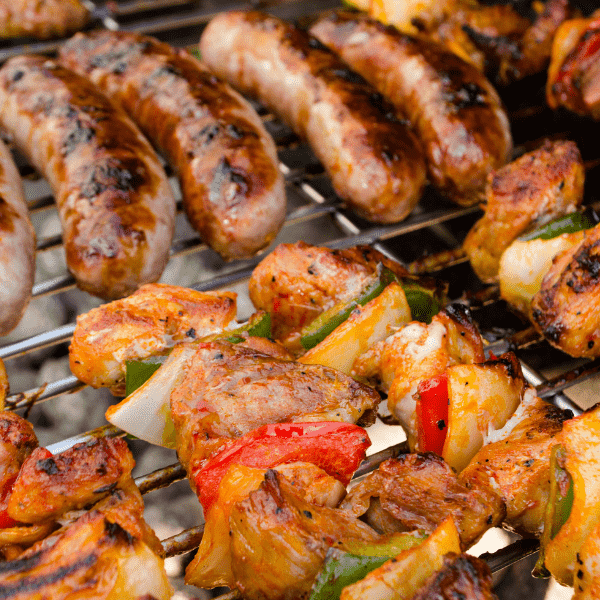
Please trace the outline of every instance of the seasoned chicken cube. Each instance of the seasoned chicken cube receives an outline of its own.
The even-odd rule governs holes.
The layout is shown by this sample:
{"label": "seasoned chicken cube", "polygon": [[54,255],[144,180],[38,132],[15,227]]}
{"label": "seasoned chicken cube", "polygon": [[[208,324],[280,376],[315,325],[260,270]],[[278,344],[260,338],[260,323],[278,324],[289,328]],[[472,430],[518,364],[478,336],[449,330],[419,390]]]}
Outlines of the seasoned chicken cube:
{"label": "seasoned chicken cube", "polygon": [[572,416],[570,412],[562,410],[536,397],[532,390],[528,390],[520,407],[502,430],[495,432],[460,475],[459,482],[474,490],[487,490],[499,494],[506,504],[505,525],[523,535],[540,536],[544,525],[544,514],[550,491],[550,455],[552,446],[558,443],[558,436],[562,430],[563,422]]}
{"label": "seasoned chicken cube", "polygon": [[131,481],[131,471],[134,465],[134,461],[125,441],[121,439],[95,439],[88,442],[80,443],[55,456],[43,448],[36,449],[24,463],[16,479],[8,504],[8,513],[14,520],[25,523],[39,523],[49,520],[56,520],[67,511],[80,508],[98,501],[111,491]]}
{"label": "seasoned chicken cube", "polygon": [[552,345],[572,356],[593,358],[600,355],[600,320],[596,310],[600,308],[600,224],[584,232],[583,240],[578,244],[556,255],[550,269],[542,281],[541,289],[533,298],[531,308],[532,319],[535,326]]}
{"label": "seasoned chicken cube", "polygon": [[356,297],[376,271],[377,265],[381,262],[400,277],[409,276],[402,266],[369,247],[361,246],[343,250],[333,250],[309,245],[303,242],[292,244],[280,244],[255,268],[249,283],[250,298],[256,308],[271,313],[272,317],[273,336],[284,341],[289,336],[311,322],[325,310],[342,301]]}
{"label": "seasoned chicken cube", "polygon": [[179,342],[190,341],[222,331],[234,320],[236,313],[236,294],[231,292],[199,292],[186,288],[161,284],[147,284],[126,298],[103,305],[77,318],[77,324],[69,350],[71,370],[75,376],[92,387],[108,387],[114,395],[123,395],[125,391],[126,360],[139,360],[162,352]]}
{"label": "seasoned chicken cube", "polygon": [[504,503],[497,493],[489,487],[468,487],[459,480],[455,472],[438,456],[432,453],[403,455],[396,459],[388,460],[354,487],[343,502],[341,508],[363,518],[380,533],[388,534],[397,531],[412,531],[416,529],[432,533],[448,516],[452,516],[459,531],[462,549],[466,549],[475,543],[488,529],[501,523],[506,513]]}
{"label": "seasoned chicken cube", "polygon": [[575,143],[566,141],[546,141],[542,147],[526,154],[490,175],[486,189],[485,215],[475,224],[466,237],[463,246],[478,277],[485,282],[493,282],[497,280],[502,253],[519,235],[557,217],[574,211],[583,201],[584,169],[580,153]]}
{"label": "seasoned chicken cube", "polygon": [[232,506],[230,519],[232,568],[237,587],[248,600],[277,600],[287,598],[306,598],[321,567],[328,549],[333,546],[344,549],[344,542],[376,542],[381,537],[366,524],[344,511],[310,504],[296,495],[294,487],[275,471],[269,470],[258,490],[251,492],[248,498]]}

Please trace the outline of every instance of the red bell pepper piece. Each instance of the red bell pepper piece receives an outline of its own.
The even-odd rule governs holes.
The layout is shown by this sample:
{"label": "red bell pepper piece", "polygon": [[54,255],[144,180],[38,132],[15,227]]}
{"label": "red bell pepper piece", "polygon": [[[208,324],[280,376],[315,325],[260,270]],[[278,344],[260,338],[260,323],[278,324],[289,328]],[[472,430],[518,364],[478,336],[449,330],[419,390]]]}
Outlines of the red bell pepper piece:
{"label": "red bell pepper piece", "polygon": [[366,455],[366,449],[372,444],[364,428],[352,424],[337,422],[308,422],[306,423],[281,423],[265,425],[243,436],[210,458],[191,474],[194,482],[197,494],[206,514],[216,497],[219,484],[230,465],[237,464],[257,468],[271,468],[281,464],[298,461],[309,462],[319,467],[346,485]]}
{"label": "red bell pepper piece", "polygon": [[419,450],[423,452],[430,451],[441,456],[446,437],[448,422],[448,381],[446,375],[439,375],[421,381],[418,386],[419,399],[417,400],[416,407]]}

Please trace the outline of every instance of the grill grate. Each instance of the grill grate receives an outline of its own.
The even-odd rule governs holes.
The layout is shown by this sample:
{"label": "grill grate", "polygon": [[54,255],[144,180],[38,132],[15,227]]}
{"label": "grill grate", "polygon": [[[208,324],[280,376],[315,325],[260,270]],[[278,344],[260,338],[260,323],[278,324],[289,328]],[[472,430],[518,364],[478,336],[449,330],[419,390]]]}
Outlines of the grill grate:
{"label": "grill grate", "polygon": [[[274,244],[301,239],[335,248],[368,243],[417,272],[436,271],[442,279],[459,282],[457,293],[450,295],[470,302],[476,319],[484,332],[490,332],[489,313],[495,326],[505,322],[506,313],[494,290],[481,289],[467,266],[459,243],[480,212],[476,207],[458,208],[447,203],[430,189],[408,219],[400,224],[385,226],[369,225],[345,210],[310,151],[290,131],[265,110],[257,106],[267,127],[276,140],[280,156],[280,168],[285,177],[289,208],[284,228]],[[175,45],[186,46],[197,42],[201,28],[217,10],[248,7],[244,2],[168,0],[133,0],[93,5],[94,26],[137,31],[157,36]],[[564,390],[591,378],[599,383],[600,360],[576,363],[550,349],[528,325],[510,315],[510,329],[504,327],[488,347],[495,352],[514,350],[520,356],[527,379],[538,388],[538,393],[562,407],[581,413],[581,407],[564,394]],[[595,125],[561,113],[553,114],[544,106],[540,90],[544,82],[534,81],[531,105],[520,106],[515,99],[524,97],[522,87],[503,91],[513,125],[518,154],[533,147],[544,137],[571,137],[579,142],[586,161],[589,183],[600,176],[600,158],[593,154],[598,133]],[[226,289],[243,284],[261,258],[225,264],[217,258],[185,223],[179,206],[178,220],[183,221],[171,249],[171,260],[187,256],[197,257],[206,270],[192,287],[198,290]],[[18,368],[18,359],[47,349],[58,354],[73,334],[75,324],[72,320],[56,328],[16,339],[8,337],[0,348],[0,358],[7,360],[9,376]],[[39,403],[81,390],[84,386],[75,377],[70,376],[10,396],[7,401],[8,409],[29,411]],[[334,0],[274,1],[250,3],[285,18],[294,18],[338,6]],[[32,214],[44,216],[56,211],[47,187],[37,179],[31,168],[21,160],[20,165]],[[42,305],[51,297],[68,293],[76,286],[66,267],[61,274],[35,282],[32,304]],[[493,554],[484,555],[493,570],[499,570],[536,551],[537,541],[521,540]],[[178,463],[136,478],[136,482],[144,494],[160,489],[184,478],[185,473]],[[198,546],[202,533],[202,526],[183,531],[162,541],[168,556],[180,555]],[[0,43],[0,61],[25,52],[53,53],[59,45],[56,41],[24,44],[18,41]],[[49,445],[54,453],[90,437],[124,435],[109,425]],[[62,251],[61,235],[42,235],[38,234],[38,255]],[[359,475],[372,470],[383,460],[402,451],[403,445],[397,445],[371,456],[361,467]],[[542,361],[529,363],[532,356],[541,355],[552,364],[554,374],[548,381],[536,371]],[[595,202],[588,183],[586,204]],[[221,595],[221,600],[233,600],[237,593]],[[424,250],[432,254],[422,259]]]}

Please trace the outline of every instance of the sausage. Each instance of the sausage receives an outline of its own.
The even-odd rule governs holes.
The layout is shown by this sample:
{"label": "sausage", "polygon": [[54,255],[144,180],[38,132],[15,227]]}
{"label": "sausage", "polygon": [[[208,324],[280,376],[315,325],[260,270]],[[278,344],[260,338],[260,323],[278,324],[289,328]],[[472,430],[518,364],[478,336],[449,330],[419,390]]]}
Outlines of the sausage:
{"label": "sausage", "polygon": [[336,52],[355,70],[362,75],[405,114],[423,144],[431,182],[445,195],[461,206],[473,205],[482,199],[487,174],[507,162],[512,154],[512,141],[508,119],[496,90],[477,69],[452,53],[434,43],[406,35],[365,15],[340,11],[329,14],[313,24],[310,30],[321,42]]}
{"label": "sausage", "polygon": [[49,181],[55,196],[62,225],[67,265],[81,289],[105,299],[114,299],[129,294],[142,284],[159,278],[167,261],[174,227],[175,202],[163,168],[150,145],[125,114],[96,90],[92,83],[42,56],[20,56],[9,60],[0,70],[0,125],[12,135],[17,145],[41,174]]}
{"label": "sausage", "polygon": [[0,140],[0,335],[5,335],[16,327],[29,303],[34,282],[36,241],[33,226],[29,217],[28,208],[24,197],[21,179],[8,148]]}
{"label": "sausage", "polygon": [[91,16],[89,11],[83,3],[79,0],[0,0],[0,38],[31,37],[42,39],[61,37],[84,27],[89,21]]}
{"label": "sausage", "polygon": [[124,32],[97,31],[87,35],[78,34],[60,50],[61,61],[68,67],[91,78],[102,90],[124,108],[179,174],[185,209],[190,222],[207,244],[227,259],[249,258],[267,246],[275,237],[284,222],[286,205],[283,177],[279,171],[275,144],[251,105],[223,81],[214,76],[203,64],[184,50],[177,50],[150,37]]}
{"label": "sausage", "polygon": [[200,43],[201,54],[209,67],[241,91],[259,98],[291,126],[299,136],[306,138],[331,178],[335,192],[361,216],[373,222],[388,223],[397,222],[405,218],[419,200],[425,180],[424,162],[419,143],[408,127],[398,119],[395,109],[369,85],[315,39],[291,25],[262,13],[234,11],[220,14],[211,21],[203,33]]}

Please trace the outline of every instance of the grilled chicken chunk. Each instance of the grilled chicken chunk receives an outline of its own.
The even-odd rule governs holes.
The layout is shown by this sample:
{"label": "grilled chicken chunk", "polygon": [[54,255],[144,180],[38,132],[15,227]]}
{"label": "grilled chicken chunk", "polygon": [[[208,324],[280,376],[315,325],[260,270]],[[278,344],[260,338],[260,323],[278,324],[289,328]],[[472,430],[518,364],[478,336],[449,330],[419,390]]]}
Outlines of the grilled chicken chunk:
{"label": "grilled chicken chunk", "polygon": [[600,224],[584,232],[583,239],[579,244],[556,255],[550,269],[544,278],[539,292],[534,296],[531,306],[532,319],[535,326],[553,346],[575,357],[595,357],[600,355],[600,323],[597,312],[600,299]]}
{"label": "grilled chicken chunk", "polygon": [[400,265],[368,246],[359,246],[343,250],[337,250],[309,245],[303,242],[291,244],[280,244],[255,268],[249,283],[250,298],[256,308],[271,313],[274,338],[284,339],[312,321],[322,312],[340,302],[357,296],[376,270],[378,263],[382,263],[400,277],[409,276],[408,272]]}
{"label": "grilled chicken chunk", "polygon": [[547,102],[551,108],[564,107],[576,113],[596,119],[600,119],[600,12],[596,11],[590,18],[578,18],[566,21],[560,26],[553,41],[551,62],[549,67],[546,91]]}
{"label": "grilled chicken chunk", "polygon": [[0,414],[0,490],[4,490],[5,486],[13,483],[22,465],[38,445],[38,440],[30,423],[15,413],[3,410]]}
{"label": "grilled chicken chunk", "polygon": [[444,372],[446,368],[454,364],[470,364],[485,361],[481,337],[467,309],[463,305],[455,304],[447,307],[434,316],[430,325],[418,322],[413,322],[405,326],[382,342],[375,345],[355,362],[353,373],[376,383],[383,392],[388,394],[388,408],[409,433],[409,443],[414,443],[414,418],[416,402],[413,397],[421,380]]}
{"label": "grilled chicken chunk", "polygon": [[123,395],[125,391],[126,360],[139,360],[164,351],[181,341],[189,341],[221,331],[234,320],[236,312],[236,294],[231,292],[199,292],[186,288],[161,284],[147,284],[128,297],[96,308],[77,318],[77,324],[69,351],[71,372],[82,381],[93,387],[109,387],[113,395]]}
{"label": "grilled chicken chunk", "polygon": [[335,421],[356,422],[377,407],[380,398],[376,391],[330,368],[281,360],[243,346],[222,341],[197,344],[188,357],[181,375],[171,394],[171,411],[175,426],[178,455],[189,473],[225,441],[236,438],[265,424],[277,422],[302,421]]}
{"label": "grilled chicken chunk", "polygon": [[21,554],[17,559],[3,563],[0,572],[0,595],[5,599],[41,600],[48,597],[54,600],[69,600],[77,598],[93,598],[97,600],[135,600],[147,594],[156,600],[166,600],[172,596],[172,589],[165,572],[162,558],[156,555],[145,542],[126,526],[129,520],[142,520],[141,512],[137,514],[130,512],[126,503],[121,503],[119,510],[122,518],[95,509],[86,513],[73,523],[64,527]]}
{"label": "grilled chicken chunk", "polygon": [[466,549],[472,545],[490,528],[498,525],[504,519],[506,512],[503,500],[489,487],[468,487],[458,479],[457,475],[443,459],[432,453],[403,455],[396,459],[387,460],[352,489],[340,507],[363,519],[379,532],[385,534],[401,531],[421,530],[431,534],[448,516],[452,516],[459,531],[462,549]]}
{"label": "grilled chicken chunk", "polygon": [[0,0],[0,38],[31,37],[44,39],[48,38],[63,37],[84,27],[90,19],[90,13],[86,6],[79,0]]}
{"label": "grilled chicken chunk", "polygon": [[487,564],[481,559],[465,554],[458,555],[450,553],[444,557],[442,568],[434,573],[411,600],[448,600],[455,599],[468,600],[497,600],[492,590],[492,574]]}
{"label": "grilled chicken chunk", "polygon": [[25,523],[39,523],[49,520],[56,520],[69,510],[82,508],[96,502],[106,496],[110,491],[131,481],[131,471],[134,465],[134,461],[125,441],[121,439],[98,439],[76,445],[55,456],[51,456],[47,450],[39,447],[25,460],[15,482],[8,503],[8,513],[14,520]]}
{"label": "grilled chicken chunk", "polygon": [[536,397],[530,389],[526,394],[521,406],[503,430],[495,433],[460,474],[459,481],[472,490],[487,490],[500,495],[506,504],[506,516],[504,524],[522,535],[540,536],[543,530],[545,508],[549,497],[550,483],[549,472],[551,447],[556,444],[564,421],[571,417],[570,411],[564,411]]}
{"label": "grilled chicken chunk", "polygon": [[275,471],[269,470],[260,488],[232,507],[230,519],[232,567],[237,587],[248,600],[277,600],[287,598],[307,598],[314,580],[330,547],[344,548],[344,543],[353,541],[374,542],[380,539],[379,535],[366,524],[356,519],[346,512],[326,507],[318,507],[303,500],[296,495],[294,487]]}
{"label": "grilled chicken chunk", "polygon": [[484,282],[493,282],[497,280],[502,253],[521,234],[557,217],[574,211],[583,202],[584,168],[580,153],[575,143],[567,141],[546,141],[542,147],[521,157],[490,175],[486,189],[485,215],[473,226],[462,245],[478,277]]}

